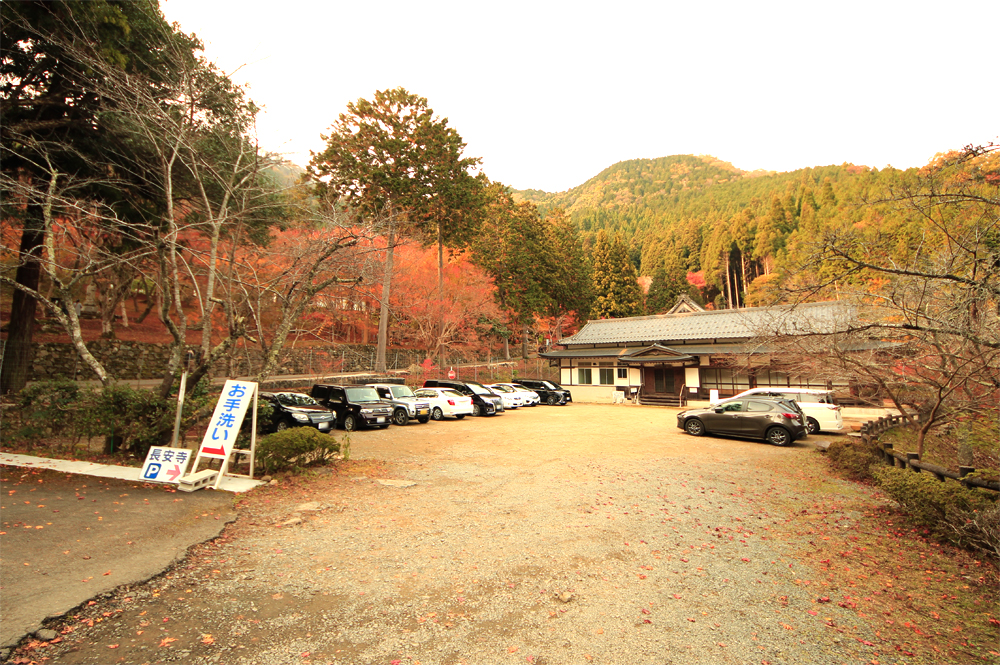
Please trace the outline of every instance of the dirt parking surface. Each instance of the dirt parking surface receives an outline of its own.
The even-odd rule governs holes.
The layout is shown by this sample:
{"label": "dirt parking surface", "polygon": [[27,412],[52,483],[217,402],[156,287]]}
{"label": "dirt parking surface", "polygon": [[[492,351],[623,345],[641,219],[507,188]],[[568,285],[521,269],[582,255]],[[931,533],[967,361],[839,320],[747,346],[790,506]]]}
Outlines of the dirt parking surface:
{"label": "dirt parking surface", "polygon": [[871,499],[861,487],[831,477],[821,456],[803,442],[782,449],[759,442],[686,435],[676,428],[674,409],[576,404],[518,410],[497,417],[417,424],[351,435],[353,460],[339,469],[257,490],[241,501],[239,519],[218,541],[197,547],[184,565],[147,584],[124,588],[62,629],[64,641],[37,653],[60,663],[383,663],[387,664],[560,663],[868,663],[879,660],[877,626],[860,620],[857,611],[828,602],[839,590],[820,573],[821,563],[802,556],[811,532],[801,528],[801,508],[835,497],[836,508],[809,517],[834,532],[851,533]]}

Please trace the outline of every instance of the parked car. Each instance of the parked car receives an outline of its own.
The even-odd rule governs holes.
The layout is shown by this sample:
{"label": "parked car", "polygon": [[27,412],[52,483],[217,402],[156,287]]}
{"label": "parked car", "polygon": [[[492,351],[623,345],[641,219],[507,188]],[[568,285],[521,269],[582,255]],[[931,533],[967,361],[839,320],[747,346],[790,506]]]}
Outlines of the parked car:
{"label": "parked car", "polygon": [[263,430],[267,432],[275,432],[301,426],[311,426],[322,432],[328,432],[333,429],[336,416],[332,410],[321,405],[311,397],[302,393],[290,392],[281,392],[275,393],[261,392],[260,398],[267,401],[272,407],[272,415],[269,422],[261,423]]}
{"label": "parked car", "polygon": [[322,404],[335,412],[337,425],[350,432],[362,427],[376,427],[384,429],[389,426],[392,413],[392,406],[382,401],[373,387],[364,386],[347,386],[323,384],[317,384],[312,387],[310,395]]}
{"label": "parked car", "polygon": [[392,423],[398,426],[405,426],[411,418],[421,423],[429,422],[431,410],[428,402],[415,396],[413,391],[408,386],[401,384],[370,383],[366,385],[375,389],[381,399],[393,405]]}
{"label": "parked car", "polygon": [[526,406],[536,406],[541,403],[541,399],[538,393],[518,383],[508,383],[508,385],[521,393],[525,401]]}
{"label": "parked car", "polygon": [[483,384],[473,381],[462,381],[450,379],[429,379],[424,382],[423,387],[429,387],[449,388],[472,398],[474,416],[502,414],[504,410],[502,398],[487,388]]}
{"label": "parked car", "polygon": [[745,391],[734,396],[734,399],[751,396],[767,396],[781,398],[795,402],[800,408],[806,419],[806,425],[811,435],[821,431],[840,431],[843,427],[843,419],[841,408],[836,402],[832,391],[826,390],[784,387],[759,387]]}
{"label": "parked car", "polygon": [[540,398],[538,394],[522,385],[515,383],[499,383],[497,384],[491,384],[487,387],[500,386],[505,386],[514,390],[516,394],[521,395],[523,406],[537,406],[540,402]]}
{"label": "parked car", "polygon": [[525,379],[519,378],[517,383],[537,393],[541,402],[550,405],[564,405],[573,402],[570,391],[553,382],[541,379]]}
{"label": "parked car", "polygon": [[484,386],[500,396],[503,402],[505,409],[516,409],[524,404],[523,398],[520,393],[505,385],[499,384],[488,384]]}
{"label": "parked car", "polygon": [[440,421],[445,417],[454,417],[460,420],[467,415],[471,415],[474,411],[472,398],[449,388],[440,388],[431,387],[418,389],[413,393],[419,398],[425,400],[430,404],[431,412],[431,418],[436,421]]}
{"label": "parked car", "polygon": [[731,398],[708,407],[684,410],[677,415],[677,426],[694,437],[709,433],[763,439],[777,446],[787,445],[808,434],[802,415],[793,402],[782,399],[763,397]]}

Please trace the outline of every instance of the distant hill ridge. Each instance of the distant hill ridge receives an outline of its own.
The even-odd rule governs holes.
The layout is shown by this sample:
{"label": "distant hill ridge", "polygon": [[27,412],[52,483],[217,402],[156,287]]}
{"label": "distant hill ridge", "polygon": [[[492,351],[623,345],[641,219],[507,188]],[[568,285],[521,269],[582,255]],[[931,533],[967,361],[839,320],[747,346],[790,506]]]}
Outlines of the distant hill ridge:
{"label": "distant hill ridge", "polygon": [[564,192],[550,193],[531,189],[514,191],[515,200],[535,202],[542,212],[558,207],[566,209],[584,232],[606,229],[621,232],[628,238],[654,231],[665,231],[685,219],[705,217],[714,212],[734,213],[804,187],[819,188],[825,180],[834,184],[869,169],[850,165],[814,167],[790,172],[745,171],[712,156],[674,155],[653,159],[636,159],[616,163],[582,184]]}

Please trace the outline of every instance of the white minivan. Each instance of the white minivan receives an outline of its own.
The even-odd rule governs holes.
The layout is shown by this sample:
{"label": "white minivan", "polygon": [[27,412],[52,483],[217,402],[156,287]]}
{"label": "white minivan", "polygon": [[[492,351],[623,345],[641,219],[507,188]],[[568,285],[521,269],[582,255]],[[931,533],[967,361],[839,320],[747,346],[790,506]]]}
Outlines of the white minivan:
{"label": "white minivan", "polygon": [[763,395],[781,397],[795,401],[802,410],[806,418],[806,425],[810,434],[814,434],[820,431],[840,431],[843,427],[843,418],[840,406],[836,404],[832,391],[824,390],[786,387],[757,387],[735,395],[733,399],[753,395]]}

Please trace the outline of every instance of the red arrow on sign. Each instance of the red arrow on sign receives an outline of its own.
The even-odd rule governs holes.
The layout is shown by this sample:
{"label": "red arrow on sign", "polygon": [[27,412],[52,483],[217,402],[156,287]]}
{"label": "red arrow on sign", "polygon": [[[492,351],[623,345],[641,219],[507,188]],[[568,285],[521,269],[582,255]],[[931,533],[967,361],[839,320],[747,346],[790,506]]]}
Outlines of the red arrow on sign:
{"label": "red arrow on sign", "polygon": [[172,481],[177,480],[175,479],[181,475],[180,465],[174,464],[174,468],[165,472],[169,480]]}

